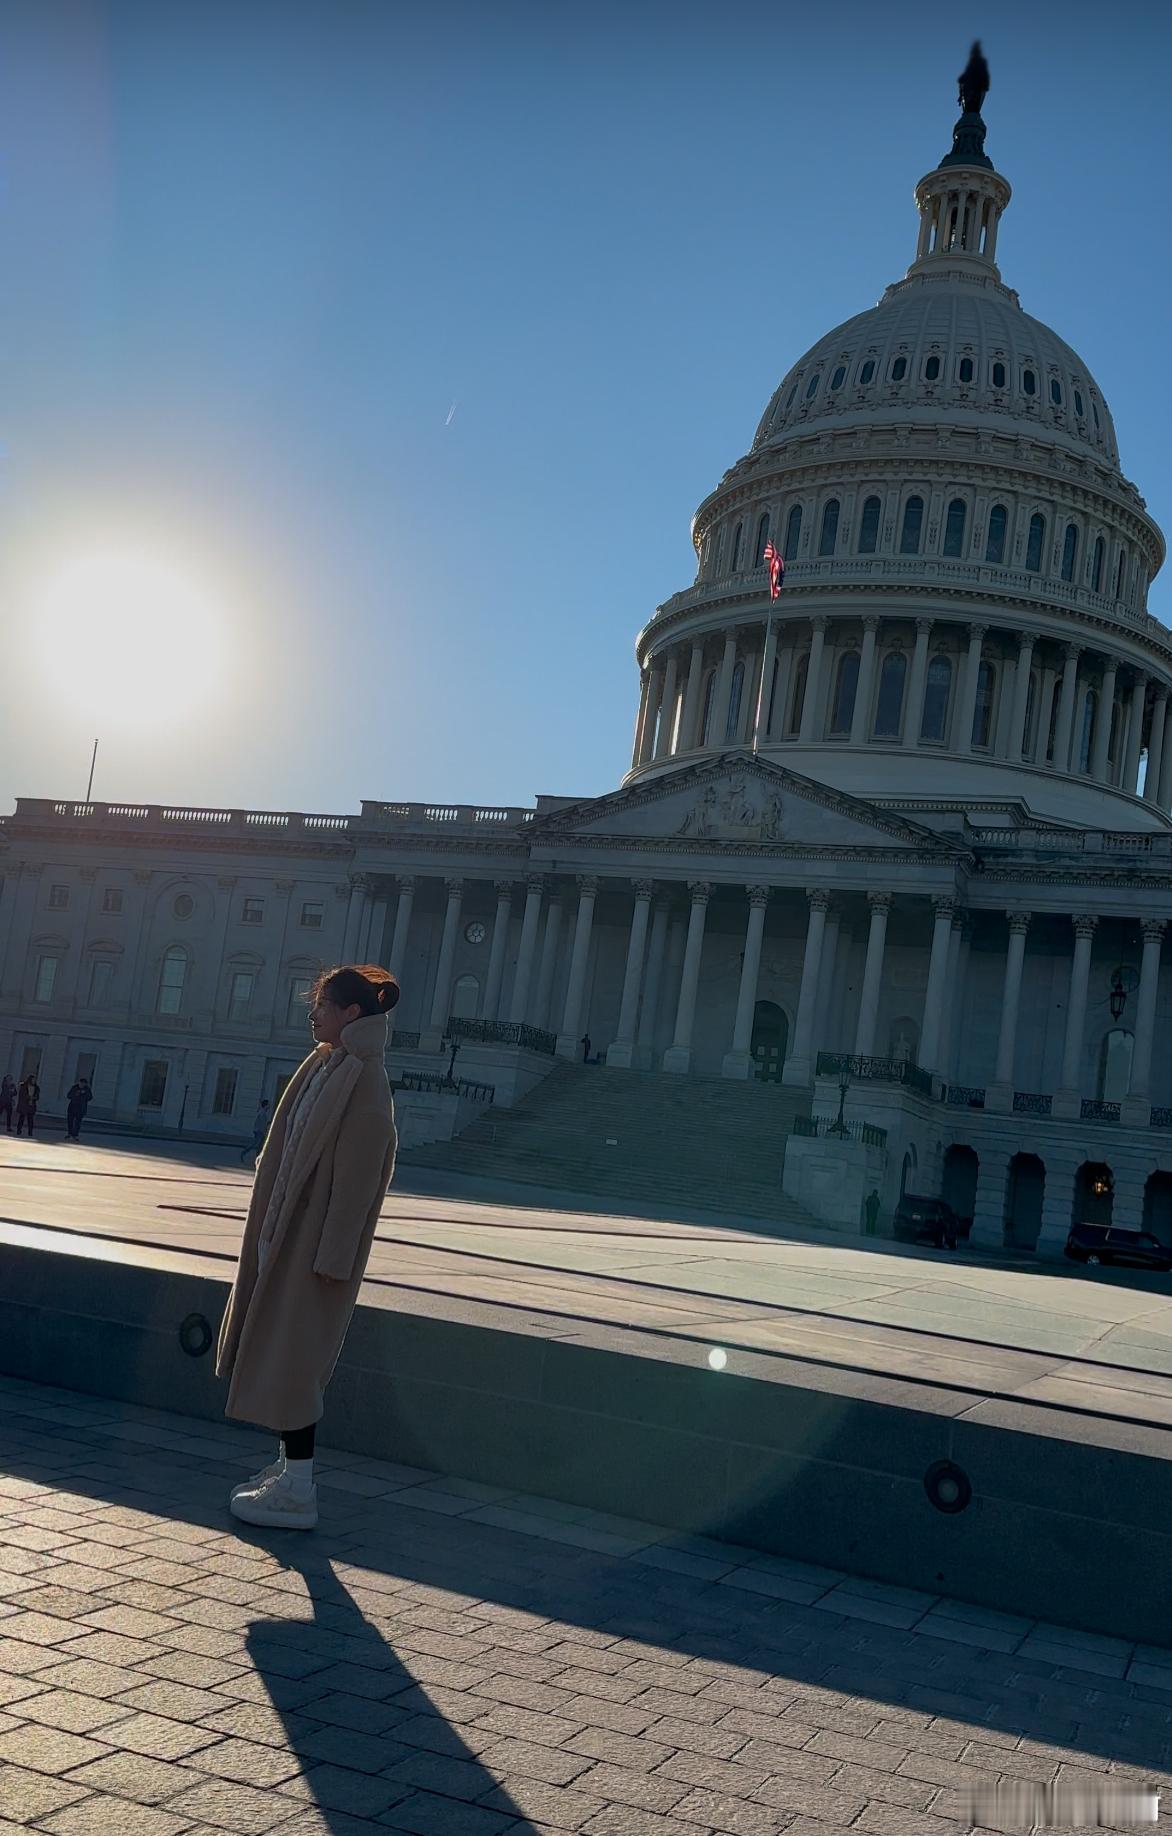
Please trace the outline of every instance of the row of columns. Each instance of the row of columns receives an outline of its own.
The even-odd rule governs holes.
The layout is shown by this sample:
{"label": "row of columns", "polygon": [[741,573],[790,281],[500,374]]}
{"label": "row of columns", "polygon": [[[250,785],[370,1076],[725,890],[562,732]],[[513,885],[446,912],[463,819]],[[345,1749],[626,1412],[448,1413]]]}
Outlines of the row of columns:
{"label": "row of columns", "polygon": [[[1100,680],[1084,667],[1090,652],[1075,643],[1063,646],[1060,664],[1041,667],[1029,761],[1065,773],[1078,766],[1080,692],[1093,685],[1099,697],[1088,776],[1094,781],[1135,790],[1142,750],[1149,677],[1132,668],[1130,696],[1120,703],[1119,754],[1112,762],[1108,755],[1121,661],[1107,655]],[[633,769],[700,746],[705,652],[703,640],[693,640],[684,672],[680,646],[675,646],[645,668],[632,759]],[[778,626],[771,620],[747,670],[736,741],[749,737],[763,681],[761,739],[778,740],[786,734],[790,681],[801,649],[778,650]],[[1001,724],[997,754],[1015,763],[1026,757],[1026,728],[1036,637],[1027,631],[1019,636],[1016,658],[999,662],[1012,671],[1012,686],[1001,685],[1007,716]],[[951,750],[970,753],[980,673],[989,626],[972,624],[953,690]],[[1167,743],[1171,690],[1157,683],[1151,717],[1145,799],[1167,809],[1172,801],[1172,745]],[[806,742],[823,737],[828,619],[821,615],[811,619],[806,681],[797,738]],[[900,744],[909,749],[920,745],[931,635],[937,621],[919,617],[908,676]],[[870,614],[863,619],[857,684],[849,738],[852,744],[866,743],[876,687],[879,618]],[[712,746],[726,743],[739,638],[734,632],[725,638],[717,669],[709,723]],[[1057,699],[1053,760],[1045,757]],[[683,686],[678,732],[674,731],[681,679]]]}

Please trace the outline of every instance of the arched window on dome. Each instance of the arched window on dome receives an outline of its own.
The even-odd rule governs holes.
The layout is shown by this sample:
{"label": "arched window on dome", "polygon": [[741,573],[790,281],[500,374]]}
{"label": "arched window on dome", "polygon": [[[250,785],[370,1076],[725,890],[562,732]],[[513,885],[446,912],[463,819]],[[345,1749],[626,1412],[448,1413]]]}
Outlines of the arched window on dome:
{"label": "arched window on dome", "polygon": [[759,568],[764,562],[764,550],[769,538],[770,530],[770,514],[766,512],[760,516],[757,527],[754,565]]}
{"label": "arched window on dome", "polygon": [[971,384],[974,378],[974,366],[972,358],[966,357],[961,359],[958,370],[958,378],[961,384]]}
{"label": "arched window on dome", "polygon": [[906,655],[900,651],[892,651],[884,659],[881,671],[873,735],[877,738],[898,738],[900,734],[907,663]]}
{"label": "arched window on dome", "polygon": [[1078,540],[1078,529],[1074,523],[1069,523],[1065,531],[1061,569],[1062,581],[1073,582],[1077,560]]}
{"label": "arched window on dome", "polygon": [[874,360],[868,359],[863,363],[859,375],[859,385],[869,385],[874,379],[876,365]]}
{"label": "arched window on dome", "polygon": [[1101,423],[1098,405],[1096,400],[1092,396],[1092,414],[1095,427],[1097,431],[1101,429]]}
{"label": "arched window on dome", "polygon": [[1093,552],[1092,575],[1091,585],[1094,592],[1101,592],[1105,557],[1105,545],[1103,537],[1099,535],[1096,539]]}
{"label": "arched window on dome", "polygon": [[816,393],[821,379],[817,371],[810,378],[806,387],[805,396],[807,400],[811,400]]}
{"label": "arched window on dome", "polygon": [[905,377],[907,372],[907,359],[903,355],[894,359],[891,368],[890,379],[894,382],[902,381]]}
{"label": "arched window on dome", "polygon": [[788,564],[796,559],[802,529],[802,508],[800,504],[796,504],[791,507],[788,515],[786,527],[784,558]]}
{"label": "arched window on dome", "polygon": [[996,685],[996,668],[991,662],[982,661],[979,667],[971,740],[974,748],[987,750],[991,742],[993,713]]}
{"label": "arched window on dome", "polygon": [[1041,571],[1046,526],[1044,517],[1039,512],[1035,512],[1030,521],[1026,552],[1025,566],[1027,571],[1037,573]]}
{"label": "arched window on dome", "polygon": [[1120,552],[1117,568],[1114,597],[1118,600],[1122,599],[1124,594],[1126,571],[1126,550]]}
{"label": "arched window on dome", "polygon": [[947,656],[937,655],[931,659],[926,674],[920,738],[931,743],[943,743],[946,738],[952,680],[952,662]]}
{"label": "arched window on dome", "polygon": [[927,358],[924,367],[924,380],[931,382],[935,381],[939,378],[941,366],[939,356],[932,355]]}
{"label": "arched window on dome", "polygon": [[1073,397],[1076,416],[1081,419],[1084,418],[1085,410],[1085,404],[1080,390],[1076,387],[1073,392]]}
{"label": "arched window on dome", "polygon": [[724,739],[725,743],[734,740],[738,730],[744,694],[745,672],[744,660],[739,660],[735,666],[732,678],[728,714],[725,726]]}
{"label": "arched window on dome", "polygon": [[1058,378],[1052,377],[1050,383],[1050,398],[1053,405],[1061,407],[1063,403],[1063,394],[1061,382]]}
{"label": "arched window on dome", "polygon": [[1108,762],[1113,771],[1119,756],[1118,750],[1121,714],[1121,705],[1117,697],[1112,702],[1108,740]]}
{"label": "arched window on dome", "polygon": [[1007,507],[1001,504],[996,504],[990,509],[985,558],[987,563],[998,564],[1004,562],[1008,516]]}
{"label": "arched window on dome", "polygon": [[787,724],[787,731],[793,738],[799,735],[801,724],[806,690],[809,660],[808,653],[803,653],[796,665],[790,699],[789,718]]}
{"label": "arched window on dome", "polygon": [[711,742],[712,709],[714,695],[716,674],[715,670],[709,670],[704,685],[699,733],[701,747],[707,747]]}
{"label": "arched window on dome", "polygon": [[1078,771],[1083,774],[1089,773],[1093,749],[1094,730],[1098,696],[1093,688],[1088,687],[1084,693],[1078,752]]}
{"label": "arched window on dome", "polygon": [[1028,759],[1032,757],[1035,740],[1035,730],[1037,711],[1038,675],[1036,670],[1031,672],[1028,683],[1023,736],[1023,755]]}
{"label": "arched window on dome", "polygon": [[837,391],[843,386],[846,376],[846,365],[839,364],[835,369],[832,375],[830,387],[832,391]]}
{"label": "arched window on dome", "polygon": [[833,497],[825,504],[822,515],[819,543],[819,557],[831,556],[835,553],[840,507],[839,500]]}
{"label": "arched window on dome", "polygon": [[872,495],[867,498],[863,504],[859,529],[858,553],[863,554],[873,554],[877,550],[881,511],[880,497]]}
{"label": "arched window on dome", "polygon": [[1007,381],[1007,372],[1005,363],[1001,361],[995,361],[992,365],[991,376],[992,386],[997,389],[1005,389]]}
{"label": "arched window on dome", "polygon": [[794,404],[797,392],[798,384],[795,382],[790,391],[785,404],[785,412],[790,411]]}
{"label": "arched window on dome", "polygon": [[738,521],[733,533],[730,570],[734,575],[739,571],[742,559],[744,527],[742,521]]}
{"label": "arched window on dome", "polygon": [[1037,381],[1036,374],[1033,369],[1027,367],[1022,372],[1022,389],[1024,394],[1029,397],[1035,396],[1037,392]]}
{"label": "arched window on dome", "polygon": [[832,736],[849,736],[853,719],[858,684],[860,661],[859,652],[852,650],[844,653],[840,659],[836,676],[835,691],[832,705],[830,731]]}
{"label": "arched window on dome", "polygon": [[715,544],[715,551],[713,565],[713,578],[720,578],[723,572],[726,543],[726,527],[722,524],[716,533]]}
{"label": "arched window on dome", "polygon": [[914,495],[906,499],[900,538],[900,554],[919,554],[920,547],[924,502],[922,496]]}
{"label": "arched window on dome", "polygon": [[1049,722],[1044,756],[1047,762],[1054,762],[1056,754],[1057,723],[1060,711],[1060,695],[1056,692],[1051,695]]}
{"label": "arched window on dome", "polygon": [[964,552],[964,545],[966,514],[966,506],[964,500],[956,498],[949,503],[946,518],[943,553],[947,557],[961,557]]}

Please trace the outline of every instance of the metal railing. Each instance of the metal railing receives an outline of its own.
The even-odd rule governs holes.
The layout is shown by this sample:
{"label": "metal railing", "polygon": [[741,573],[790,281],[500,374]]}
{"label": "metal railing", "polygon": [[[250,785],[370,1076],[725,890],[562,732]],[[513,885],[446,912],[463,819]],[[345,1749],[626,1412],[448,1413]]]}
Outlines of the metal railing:
{"label": "metal railing", "polygon": [[1164,1106],[1152,1106],[1150,1114],[1150,1127],[1172,1128],[1172,1107]]}
{"label": "metal railing", "polygon": [[1052,1107],[1052,1095],[1042,1093],[1015,1092],[1013,1096],[1013,1113],[1026,1114],[1047,1117],[1051,1115]]}
{"label": "metal railing", "polygon": [[550,1055],[556,1052],[557,1035],[523,1023],[502,1022],[452,1017],[447,1022],[447,1035],[449,1039],[485,1043],[507,1044]]}
{"label": "metal railing", "polygon": [[421,1034],[417,1031],[409,1031],[396,1029],[391,1036],[388,1049],[399,1049],[410,1050],[419,1049]]}
{"label": "metal railing", "polygon": [[887,1131],[876,1125],[856,1119],[839,1123],[835,1118],[795,1116],[791,1131],[794,1135],[811,1138],[848,1139],[879,1148],[886,1147]]}
{"label": "metal railing", "polygon": [[932,1090],[931,1074],[909,1060],[889,1057],[847,1055],[822,1051],[817,1056],[817,1075],[839,1078],[845,1076],[851,1080],[876,1082],[902,1085],[929,1097]]}
{"label": "metal railing", "polygon": [[1117,1102],[1108,1102],[1083,1098],[1080,1107],[1080,1120],[1115,1122],[1120,1121],[1121,1105]]}
{"label": "metal railing", "polygon": [[966,1107],[976,1109],[984,1109],[986,1092],[984,1087],[973,1087],[949,1084],[947,1088],[945,1099],[948,1105],[956,1107]]}
{"label": "metal railing", "polygon": [[495,1086],[463,1080],[451,1080],[439,1074],[408,1071],[404,1071],[391,1080],[391,1089],[444,1094],[456,1094],[477,1102],[492,1103],[495,1099]]}

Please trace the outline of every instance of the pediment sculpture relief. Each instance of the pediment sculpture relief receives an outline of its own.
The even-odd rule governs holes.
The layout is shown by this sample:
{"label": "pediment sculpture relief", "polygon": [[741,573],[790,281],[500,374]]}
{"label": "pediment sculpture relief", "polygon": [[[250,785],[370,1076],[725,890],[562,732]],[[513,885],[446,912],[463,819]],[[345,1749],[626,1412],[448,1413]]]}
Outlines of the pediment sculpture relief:
{"label": "pediment sculpture relief", "polygon": [[709,784],[680,824],[677,834],[698,839],[771,841],[779,839],[782,832],[783,798],[757,781],[738,776],[721,785]]}

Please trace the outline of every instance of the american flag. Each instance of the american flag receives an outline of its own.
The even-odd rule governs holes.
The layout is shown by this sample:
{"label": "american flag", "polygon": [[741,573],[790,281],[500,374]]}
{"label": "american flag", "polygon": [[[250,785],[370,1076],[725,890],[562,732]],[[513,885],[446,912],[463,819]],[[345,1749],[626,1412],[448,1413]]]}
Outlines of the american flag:
{"label": "american flag", "polygon": [[784,559],[770,538],[766,543],[763,553],[763,558],[768,567],[771,599],[778,599],[784,580],[785,564]]}

